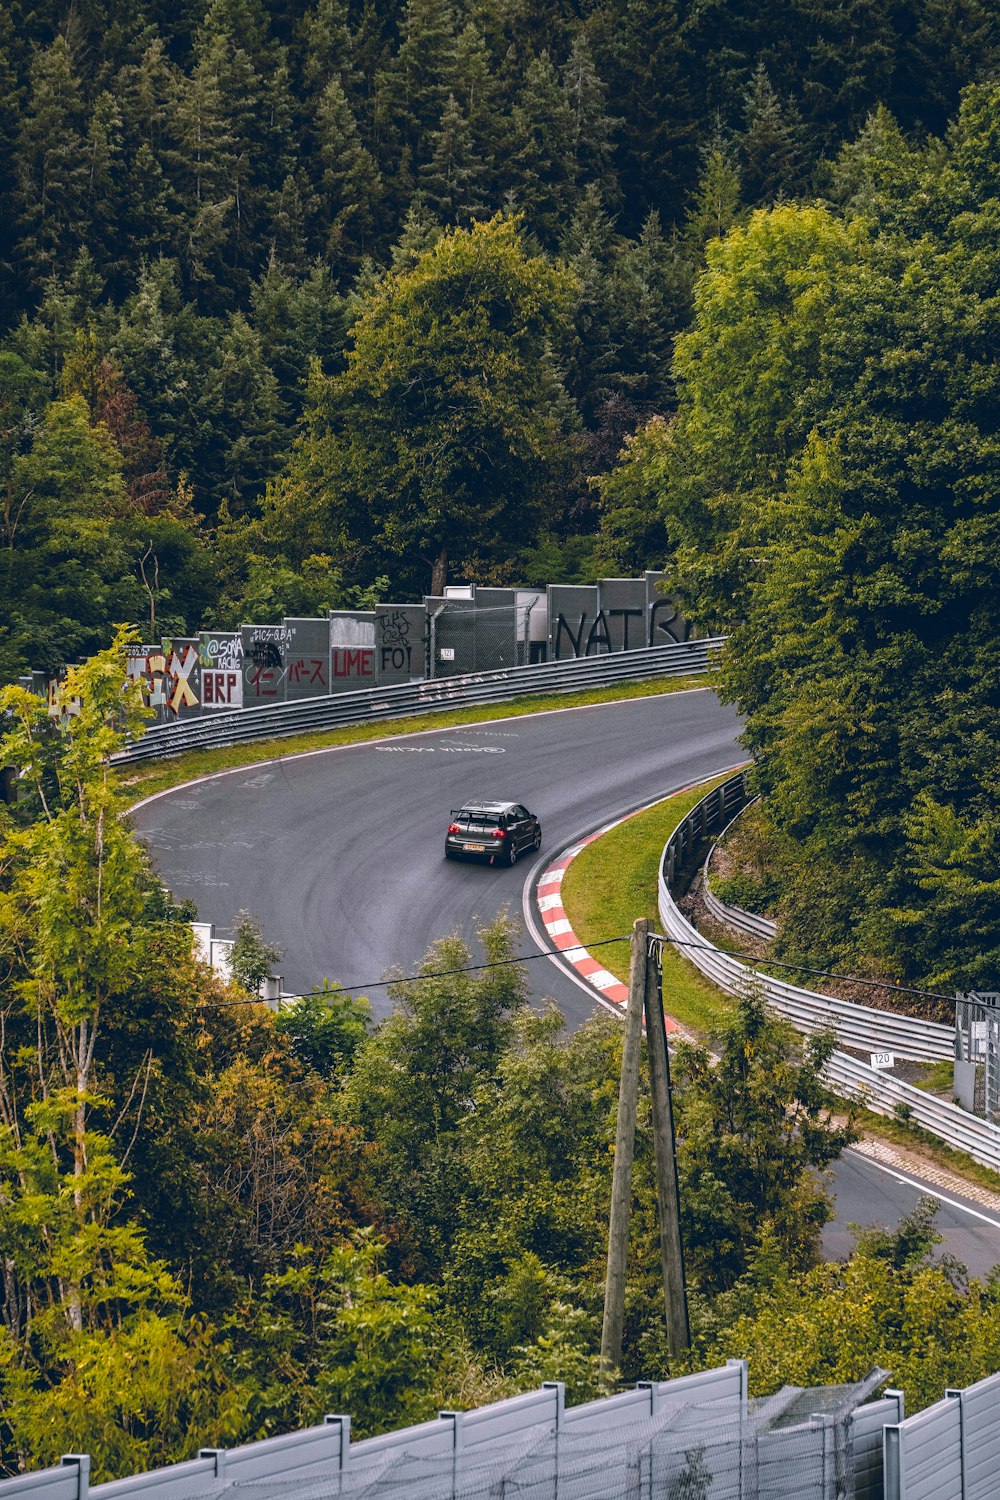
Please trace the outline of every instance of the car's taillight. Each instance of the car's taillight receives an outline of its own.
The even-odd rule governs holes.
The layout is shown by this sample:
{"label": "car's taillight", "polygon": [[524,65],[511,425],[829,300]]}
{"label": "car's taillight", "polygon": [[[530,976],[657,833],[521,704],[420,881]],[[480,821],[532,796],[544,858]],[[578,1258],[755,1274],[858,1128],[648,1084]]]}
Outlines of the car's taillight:
{"label": "car's taillight", "polygon": [[456,823],[451,823],[448,829],[448,835],[460,833],[460,826]]}
{"label": "car's taillight", "polygon": [[492,838],[502,839],[507,837],[506,830],[500,829],[496,829],[492,831]]}

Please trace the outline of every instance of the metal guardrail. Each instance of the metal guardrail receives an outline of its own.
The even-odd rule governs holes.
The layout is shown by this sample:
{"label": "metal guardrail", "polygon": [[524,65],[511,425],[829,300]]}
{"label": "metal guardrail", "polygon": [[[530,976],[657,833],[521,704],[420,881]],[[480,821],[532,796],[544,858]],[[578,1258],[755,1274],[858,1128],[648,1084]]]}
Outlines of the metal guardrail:
{"label": "metal guardrail", "polygon": [[[941,1024],[881,1011],[799,988],[751,969],[707,942],[677,908],[671,889],[685,865],[689,865],[703,838],[714,828],[731,823],[733,810],[747,804],[746,786],[742,771],[702,799],[671,835],[660,861],[658,907],[664,934],[688,945],[680,950],[707,977],[727,993],[737,994],[753,983],[761,986],[769,1004],[804,1033],[833,1030],[841,1044],[864,1051],[890,1050],[906,1059],[933,1061],[954,1057],[954,1029]],[[994,1170],[1000,1170],[1000,1127],[839,1050],[828,1061],[825,1076],[832,1087],[877,1113],[892,1116],[903,1106],[914,1122],[949,1145]]]}
{"label": "metal guardrail", "polygon": [[468,706],[496,704],[534,693],[559,693],[647,678],[704,674],[713,668],[713,659],[725,638],[715,637],[674,644],[514,668],[493,670],[390,687],[367,689],[155,725],[113,757],[116,764],[179,754],[192,749],[221,747],[239,743]]}
{"label": "metal guardrail", "polygon": [[953,1148],[965,1152],[979,1163],[1000,1172],[1000,1128],[952,1103],[909,1084],[889,1073],[873,1069],[867,1063],[841,1052],[835,1052],[826,1066],[825,1077],[838,1093],[862,1103],[875,1113],[893,1117],[903,1106],[912,1121]]}
{"label": "metal guardrail", "polygon": [[718,844],[753,803],[760,799],[754,798],[747,802],[722,830],[709,849],[703,867],[703,900],[706,910],[716,921],[767,941],[773,940],[777,931],[777,923],[771,919],[725,903],[712,892],[709,882],[709,869]]}
{"label": "metal guardrail", "polygon": [[761,985],[770,1005],[805,1033],[832,1029],[842,1044],[862,1050],[891,1050],[910,1060],[935,1061],[954,1056],[954,1031],[951,1027],[864,1006],[808,990],[750,969],[734,957],[708,944],[681,912],[673,899],[671,887],[713,827],[725,826],[748,799],[742,771],[706,796],[686,817],[671,836],[661,857],[658,898],[660,918],[666,935],[691,946],[684,950],[692,962],[714,983],[728,994],[742,993],[750,983]]}

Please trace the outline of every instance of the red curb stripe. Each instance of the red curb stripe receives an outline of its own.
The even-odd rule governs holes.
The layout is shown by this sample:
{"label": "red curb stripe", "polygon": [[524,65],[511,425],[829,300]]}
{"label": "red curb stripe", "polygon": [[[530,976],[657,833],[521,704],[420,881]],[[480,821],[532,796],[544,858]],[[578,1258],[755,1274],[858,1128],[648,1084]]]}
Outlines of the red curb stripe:
{"label": "red curb stripe", "polygon": [[[594,976],[607,972],[604,965],[585,949],[572,929],[553,932],[551,928],[569,921],[561,901],[538,913],[550,941],[556,949],[564,953],[575,948],[579,954],[569,960],[576,973],[588,982]],[[557,873],[564,873],[572,863],[575,856],[619,823],[613,823],[576,842],[574,854],[563,856],[546,867],[536,885],[536,904],[538,891]],[[593,984],[589,985],[602,1000],[624,1007],[628,1000],[628,986],[616,980],[603,989]],[[669,1034],[679,1030],[679,1024],[673,1017],[665,1015],[665,1028]],[[624,822],[637,815],[637,811],[617,821]]]}

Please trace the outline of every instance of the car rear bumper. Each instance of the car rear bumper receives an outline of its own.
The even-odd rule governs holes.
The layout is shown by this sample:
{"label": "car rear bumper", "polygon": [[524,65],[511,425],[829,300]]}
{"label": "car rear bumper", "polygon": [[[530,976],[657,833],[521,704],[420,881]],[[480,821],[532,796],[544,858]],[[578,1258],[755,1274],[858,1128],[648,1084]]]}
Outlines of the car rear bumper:
{"label": "car rear bumper", "polygon": [[446,840],[445,851],[453,857],[466,858],[477,860],[490,860],[505,850],[507,840],[469,840],[448,836]]}

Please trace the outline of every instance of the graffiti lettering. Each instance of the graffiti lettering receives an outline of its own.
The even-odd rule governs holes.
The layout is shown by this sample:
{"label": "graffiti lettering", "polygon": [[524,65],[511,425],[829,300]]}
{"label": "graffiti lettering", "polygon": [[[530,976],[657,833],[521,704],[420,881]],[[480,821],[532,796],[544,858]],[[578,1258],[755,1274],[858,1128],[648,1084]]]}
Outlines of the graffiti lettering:
{"label": "graffiti lettering", "polygon": [[276,644],[271,640],[254,640],[251,646],[250,658],[254,666],[258,668],[275,668],[280,670],[283,664],[281,654]]}
{"label": "graffiti lettering", "polygon": [[341,678],[354,676],[372,677],[374,669],[374,651],[370,648],[352,650],[335,648],[332,653],[333,665],[333,678]]}
{"label": "graffiti lettering", "polygon": [[612,649],[607,620],[603,610],[599,610],[588,636],[587,640],[586,655],[590,655],[593,647],[603,644],[609,654]]}
{"label": "graffiti lettering", "polygon": [[655,601],[650,609],[648,641],[651,646],[658,644],[657,631],[672,641],[680,643],[688,639],[690,635],[690,624],[681,617],[675,604],[668,599]]}
{"label": "graffiti lettering", "polygon": [[623,649],[630,650],[629,627],[630,618],[642,619],[643,609],[626,609],[613,609],[608,612],[612,618],[623,618]]}
{"label": "graffiti lettering", "polygon": [[202,675],[203,702],[205,706],[235,708],[242,707],[243,696],[242,689],[243,681],[241,672],[213,669],[204,669]]}
{"label": "graffiti lettering", "polygon": [[274,668],[255,664],[247,677],[247,685],[256,699],[277,697],[277,686]]}
{"label": "graffiti lettering", "polygon": [[383,646],[381,650],[381,668],[383,672],[390,670],[398,672],[405,671],[411,671],[412,647],[408,644],[404,646],[387,647]]}
{"label": "graffiti lettering", "polygon": [[156,711],[161,718],[167,715],[178,716],[184,709],[198,709],[200,702],[195,686],[197,669],[199,665],[198,652],[193,644],[179,644],[179,649],[169,641],[163,641],[162,647],[134,645],[127,650],[126,672],[129,679],[141,683],[144,706]]}
{"label": "graffiti lettering", "polygon": [[182,707],[197,707],[199,701],[189,679],[198,664],[197,651],[190,645],[185,648],[181,656],[175,649],[171,653],[168,669],[168,677],[174,684],[168,700],[168,707],[172,713],[178,714]]}
{"label": "graffiti lettering", "polygon": [[203,640],[199,649],[199,661],[203,667],[229,671],[239,669],[243,658],[243,648],[241,636],[235,633],[228,633]]}
{"label": "graffiti lettering", "polygon": [[389,614],[384,614],[377,617],[384,647],[406,647],[409,643],[409,631],[410,623],[405,611],[396,610]]}
{"label": "graffiti lettering", "polygon": [[325,660],[319,658],[295,658],[288,663],[288,681],[290,685],[300,686],[316,686],[320,692],[325,691],[327,685]]}
{"label": "graffiti lettering", "polygon": [[581,647],[584,628],[587,617],[586,612],[582,612],[578,628],[575,635],[561,612],[557,617],[553,648],[554,659],[559,659],[561,654],[561,636],[564,631],[568,636],[573,649],[573,656],[578,658],[581,654]]}

